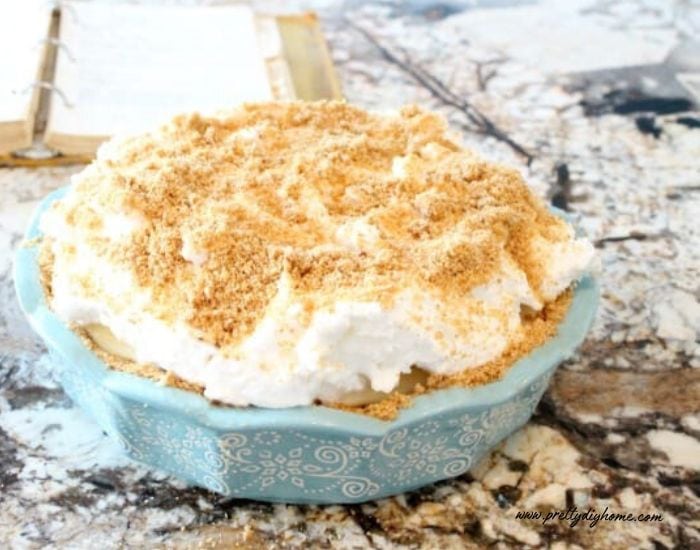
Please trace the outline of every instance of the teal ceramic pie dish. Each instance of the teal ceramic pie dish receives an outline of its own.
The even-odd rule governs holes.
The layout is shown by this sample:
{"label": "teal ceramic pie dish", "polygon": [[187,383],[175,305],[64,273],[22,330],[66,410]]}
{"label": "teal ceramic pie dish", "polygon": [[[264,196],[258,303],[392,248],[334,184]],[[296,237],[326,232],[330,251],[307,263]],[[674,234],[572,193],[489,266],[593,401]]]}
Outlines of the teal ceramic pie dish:
{"label": "teal ceramic pie dish", "polygon": [[[528,421],[546,388],[555,368],[573,353],[583,339],[595,315],[599,291],[595,280],[587,276],[576,285],[572,304],[555,337],[514,364],[501,380],[474,388],[457,388],[433,391],[418,397],[391,422],[320,406],[272,409],[217,406],[195,393],[164,386],[150,380],[111,369],[83,344],[79,338],[49,310],[41,284],[36,245],[18,249],[14,266],[15,287],[23,311],[48,348],[59,379],[69,396],[136,460],[168,472],[191,483],[228,496],[295,503],[345,503],[360,502],[392,495],[462,474],[472,467],[489,449]],[[25,238],[29,240],[40,237],[39,220],[43,211],[68,190],[63,188],[47,196],[35,211]]]}

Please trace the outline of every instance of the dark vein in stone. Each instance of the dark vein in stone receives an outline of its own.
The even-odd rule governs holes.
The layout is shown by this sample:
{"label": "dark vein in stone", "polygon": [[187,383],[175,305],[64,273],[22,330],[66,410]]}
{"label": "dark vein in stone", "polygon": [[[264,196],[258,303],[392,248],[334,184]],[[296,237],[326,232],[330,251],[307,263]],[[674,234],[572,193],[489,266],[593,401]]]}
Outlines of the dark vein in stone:
{"label": "dark vein in stone", "polygon": [[345,507],[346,511],[366,536],[369,544],[373,547],[371,534],[375,533],[386,534],[380,522],[371,514],[364,513],[363,504],[352,504]]}
{"label": "dark vein in stone", "polygon": [[551,195],[550,200],[552,205],[563,210],[568,211],[570,210],[569,206],[572,196],[572,188],[573,186],[568,165],[564,161],[556,164],[554,168],[555,176],[555,180],[551,187],[550,191]]}
{"label": "dark vein in stone", "polygon": [[613,242],[620,242],[632,240],[638,241],[657,240],[668,236],[665,232],[656,234],[648,234],[637,232],[631,232],[630,234],[621,236],[604,237],[595,241],[594,244],[596,248],[602,248],[606,243]]}
{"label": "dark vein in stone", "polygon": [[439,78],[411,60],[405,51],[402,58],[380,42],[373,34],[350,20],[346,19],[347,24],[361,34],[378,49],[385,60],[408,74],[435,97],[443,103],[456,109],[464,115],[472,125],[461,125],[466,130],[484,135],[488,135],[508,145],[512,150],[524,157],[529,166],[535,156],[507,134],[469,102],[451,89]]}

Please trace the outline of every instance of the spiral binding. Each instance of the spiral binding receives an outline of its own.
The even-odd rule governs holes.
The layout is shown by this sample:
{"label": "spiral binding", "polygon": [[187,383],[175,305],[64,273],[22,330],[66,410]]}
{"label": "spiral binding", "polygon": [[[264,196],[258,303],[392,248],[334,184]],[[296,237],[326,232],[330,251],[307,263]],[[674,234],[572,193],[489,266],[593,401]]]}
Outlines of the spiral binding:
{"label": "spiral binding", "polygon": [[72,104],[62,90],[50,82],[42,80],[38,80],[33,82],[24,89],[21,93],[25,94],[31,90],[38,88],[45,89],[56,93],[61,99],[65,107],[69,108],[73,108],[74,105]]}
{"label": "spiral binding", "polygon": [[58,49],[63,50],[70,62],[75,62],[76,60],[69,48],[66,45],[66,44],[59,39],[55,37],[47,37],[39,40],[38,43],[40,45],[50,44]]}
{"label": "spiral binding", "polygon": [[52,5],[53,10],[59,11],[62,16],[65,13],[69,13],[74,23],[80,24],[80,21],[75,10],[74,6],[61,0],[48,0],[47,4],[48,3]]}
{"label": "spiral binding", "polygon": [[[73,108],[73,104],[64,92],[52,82],[40,79],[31,83],[23,90],[19,93],[25,94],[34,89],[40,88],[57,94],[66,108]],[[63,51],[66,57],[72,64],[77,60],[67,45],[58,38],[53,36],[48,36],[37,41],[37,45],[45,46],[50,45],[57,49]],[[47,0],[46,4],[51,6],[52,11],[59,12],[61,16],[68,13],[75,23],[80,24],[74,8],[70,3],[66,3],[61,0]]]}

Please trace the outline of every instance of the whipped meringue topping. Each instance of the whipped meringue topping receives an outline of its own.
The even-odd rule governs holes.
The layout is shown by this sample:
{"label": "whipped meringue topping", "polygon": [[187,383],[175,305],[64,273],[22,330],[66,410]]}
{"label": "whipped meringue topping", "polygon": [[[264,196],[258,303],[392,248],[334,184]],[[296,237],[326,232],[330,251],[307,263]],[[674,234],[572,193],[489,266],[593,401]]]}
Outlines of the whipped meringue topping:
{"label": "whipped meringue topping", "polygon": [[423,388],[495,362],[514,348],[532,346],[526,317],[543,312],[595,264],[594,248],[536,198],[516,171],[486,162],[460,146],[440,117],[411,105],[392,115],[369,113],[341,102],[249,104],[218,117],[181,116],[150,134],[113,140],[102,147],[93,163],[73,179],[69,193],[45,214],[41,222],[50,263],[51,309],[72,326],[85,327],[99,346],[138,364],[149,364],[202,388],[205,397],[236,406],[284,407],[322,402],[360,405],[374,401],[411,381]]}

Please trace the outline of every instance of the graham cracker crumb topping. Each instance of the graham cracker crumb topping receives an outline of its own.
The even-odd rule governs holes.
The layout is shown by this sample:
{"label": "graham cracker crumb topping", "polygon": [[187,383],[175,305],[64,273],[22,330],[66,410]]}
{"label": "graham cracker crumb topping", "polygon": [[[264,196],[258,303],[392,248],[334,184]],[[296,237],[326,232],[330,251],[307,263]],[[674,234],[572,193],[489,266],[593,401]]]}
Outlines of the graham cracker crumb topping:
{"label": "graham cracker crumb topping", "polygon": [[[389,305],[397,292],[416,284],[447,301],[454,295],[462,295],[488,280],[506,253],[512,257],[537,294],[543,278],[532,240],[539,235],[554,241],[565,237],[565,225],[540,205],[516,171],[482,161],[451,138],[443,118],[412,105],[393,115],[373,114],[341,102],[248,104],[227,114],[210,118],[197,115],[179,116],[159,131],[125,140],[103,152],[75,184],[84,200],[66,207],[66,218],[85,231],[99,252],[132,272],[139,286],[151,292],[153,313],[165,321],[185,321],[206,341],[221,347],[235,345],[253,332],[285,277],[308,313],[342,299],[378,301]],[[103,211],[122,213],[140,221],[127,239],[108,239],[100,233]]]}

